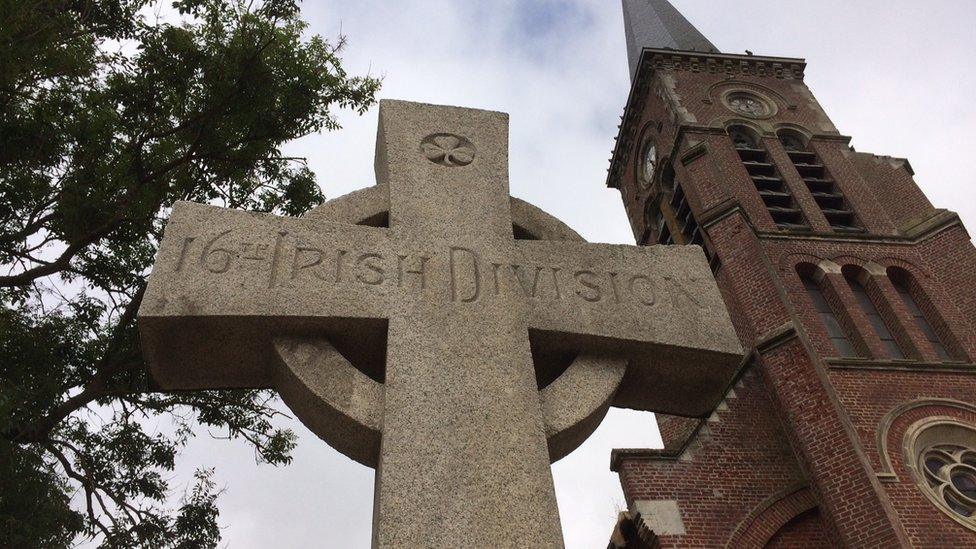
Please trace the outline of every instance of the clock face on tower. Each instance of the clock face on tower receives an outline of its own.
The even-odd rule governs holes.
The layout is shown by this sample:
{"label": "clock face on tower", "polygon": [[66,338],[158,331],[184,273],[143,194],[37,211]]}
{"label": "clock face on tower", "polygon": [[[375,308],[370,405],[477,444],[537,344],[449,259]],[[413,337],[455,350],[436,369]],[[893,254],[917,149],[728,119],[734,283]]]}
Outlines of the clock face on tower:
{"label": "clock face on tower", "polygon": [[746,116],[753,117],[763,117],[770,114],[771,110],[767,102],[753,95],[742,92],[730,94],[727,99],[728,107],[733,111]]}
{"label": "clock face on tower", "polygon": [[653,180],[657,162],[656,153],[656,147],[653,141],[648,140],[644,147],[642,161],[642,166],[641,181],[644,187],[649,186]]}

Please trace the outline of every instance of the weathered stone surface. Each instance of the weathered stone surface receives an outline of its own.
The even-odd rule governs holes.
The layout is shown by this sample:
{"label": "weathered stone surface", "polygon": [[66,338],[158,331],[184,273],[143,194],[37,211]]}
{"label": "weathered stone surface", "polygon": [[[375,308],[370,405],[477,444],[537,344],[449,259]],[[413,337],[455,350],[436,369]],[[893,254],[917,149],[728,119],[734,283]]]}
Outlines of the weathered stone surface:
{"label": "weathered stone surface", "polygon": [[324,339],[296,337],[280,337],[274,339],[274,346],[281,364],[274,371],[274,385],[292,410],[307,427],[347,456],[365,465],[375,467],[381,441],[382,417],[384,397],[382,384],[370,378],[354,366]]}
{"label": "weathered stone surface", "polygon": [[[597,425],[610,404],[687,415],[706,415],[719,399],[742,354],[701,250],[693,247],[638,247],[583,243],[572,230],[533,207],[507,196],[507,115],[493,112],[388,101],[382,103],[376,157],[377,186],[324,205],[304,218],[284,218],[179,202],[174,208],[139,317],[143,346],[157,382],[166,390],[217,387],[276,387],[293,410],[314,432],[353,459],[378,468],[373,541],[377,547],[450,546],[561,546],[561,538],[549,463],[575,448]],[[555,380],[540,392],[535,373],[541,362]],[[514,240],[517,235],[554,240]]]}
{"label": "weathered stone surface", "polygon": [[601,358],[596,355],[583,355],[577,357],[566,370],[552,383],[543,389],[540,394],[551,462],[566,456],[582,443],[598,426],[607,412],[627,367],[627,360],[620,358]]}

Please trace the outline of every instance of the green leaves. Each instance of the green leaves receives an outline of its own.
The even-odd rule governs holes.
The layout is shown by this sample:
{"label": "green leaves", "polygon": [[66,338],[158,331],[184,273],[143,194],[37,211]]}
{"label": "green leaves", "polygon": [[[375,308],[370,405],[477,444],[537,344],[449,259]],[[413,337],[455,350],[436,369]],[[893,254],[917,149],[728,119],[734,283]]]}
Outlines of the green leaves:
{"label": "green leaves", "polygon": [[[324,199],[304,159],[285,156],[280,149],[288,141],[316,131],[337,129],[336,108],[363,112],[374,103],[379,80],[347,75],[340,56],[345,41],[308,37],[296,3],[288,0],[257,2],[186,0],[171,2],[180,17],[156,19],[157,4],[148,0],[0,0],[0,283],[0,545],[67,547],[79,533],[110,547],[213,547],[219,539],[215,491],[208,470],[201,470],[177,510],[169,508],[167,473],[196,425],[252,444],[258,461],[286,465],[296,441],[293,432],[277,429],[269,391],[236,391],[169,394],[151,393],[134,320],[170,205],[182,199],[287,215],[301,215]],[[165,417],[174,425],[170,432],[154,432]]]}
{"label": "green leaves", "polygon": [[48,548],[70,547],[73,538],[84,530],[84,515],[70,506],[71,488],[64,477],[48,467],[43,450],[39,448],[18,446],[5,441],[0,441],[0,498],[0,538],[5,546],[25,548],[41,547]]}

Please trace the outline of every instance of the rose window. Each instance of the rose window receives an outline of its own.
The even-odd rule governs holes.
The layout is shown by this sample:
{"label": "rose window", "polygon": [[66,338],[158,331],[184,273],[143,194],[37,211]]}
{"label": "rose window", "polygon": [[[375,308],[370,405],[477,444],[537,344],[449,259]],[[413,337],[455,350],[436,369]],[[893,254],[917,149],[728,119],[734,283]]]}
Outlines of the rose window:
{"label": "rose window", "polygon": [[922,453],[919,465],[930,492],[930,497],[934,497],[959,517],[976,521],[976,451],[961,445],[951,444],[940,444],[927,449]]}
{"label": "rose window", "polygon": [[730,94],[727,98],[728,107],[735,112],[751,117],[764,117],[771,114],[772,110],[769,104],[759,97],[752,94],[739,92]]}

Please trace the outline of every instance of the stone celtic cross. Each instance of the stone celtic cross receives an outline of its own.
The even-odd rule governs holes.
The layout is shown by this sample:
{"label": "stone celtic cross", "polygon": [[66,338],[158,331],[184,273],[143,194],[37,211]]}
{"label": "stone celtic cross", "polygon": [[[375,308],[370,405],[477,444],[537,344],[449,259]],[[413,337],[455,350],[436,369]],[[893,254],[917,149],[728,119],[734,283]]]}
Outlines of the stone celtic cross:
{"label": "stone celtic cross", "polygon": [[508,119],[503,113],[384,100],[381,104],[375,163],[378,185],[329,202],[302,218],[286,218],[181,202],[174,207],[139,316],[143,347],[157,384],[165,390],[272,386],[310,430],[351,458],[377,469],[373,539],[374,547],[560,547],[562,540],[549,464],[578,446],[598,425],[610,405],[694,416],[707,415],[723,394],[741,360],[741,350],[701,249],[694,247],[642,247],[586,243],[561,222],[508,194]]}

